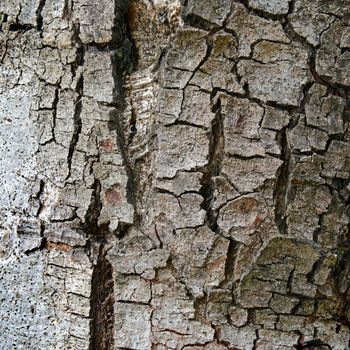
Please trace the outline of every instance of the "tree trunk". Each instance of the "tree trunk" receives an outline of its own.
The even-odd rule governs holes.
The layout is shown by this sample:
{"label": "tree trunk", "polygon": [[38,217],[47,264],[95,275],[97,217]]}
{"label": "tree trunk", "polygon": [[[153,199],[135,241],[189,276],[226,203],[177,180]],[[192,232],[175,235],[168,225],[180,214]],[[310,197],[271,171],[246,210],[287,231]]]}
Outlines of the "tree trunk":
{"label": "tree trunk", "polygon": [[2,0],[0,4],[0,171],[2,182],[0,188],[0,342],[2,350],[25,349],[235,350],[349,349],[350,292],[349,199],[350,144],[349,117],[350,68],[350,5],[348,1],[307,0]]}

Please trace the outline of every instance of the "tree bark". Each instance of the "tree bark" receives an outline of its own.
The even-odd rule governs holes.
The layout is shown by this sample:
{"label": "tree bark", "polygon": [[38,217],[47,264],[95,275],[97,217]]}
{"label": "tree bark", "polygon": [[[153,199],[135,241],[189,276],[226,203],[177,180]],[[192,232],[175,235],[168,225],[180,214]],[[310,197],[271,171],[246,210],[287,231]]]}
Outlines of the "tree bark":
{"label": "tree bark", "polygon": [[349,201],[350,141],[349,125],[350,59],[350,2],[338,0],[97,0],[7,0],[0,2],[0,213],[0,342],[2,350],[23,349],[237,350],[349,349],[350,291]]}

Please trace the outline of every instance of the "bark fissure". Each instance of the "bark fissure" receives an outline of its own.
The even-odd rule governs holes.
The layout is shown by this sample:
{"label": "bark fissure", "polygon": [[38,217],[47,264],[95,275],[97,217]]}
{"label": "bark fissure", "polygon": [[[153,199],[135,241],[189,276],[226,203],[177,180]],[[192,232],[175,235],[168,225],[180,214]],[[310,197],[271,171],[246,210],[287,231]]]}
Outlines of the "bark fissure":
{"label": "bark fissure", "polygon": [[283,162],[280,171],[276,185],[274,194],[275,200],[275,218],[276,224],[281,234],[288,234],[287,213],[287,209],[288,197],[290,185],[290,173],[291,169],[290,162],[291,154],[290,147],[288,143],[288,138],[287,134],[289,129],[286,127],[279,133],[281,153],[281,158]]}
{"label": "bark fissure", "polygon": [[211,97],[213,106],[211,111],[216,115],[212,122],[211,137],[209,147],[209,155],[208,164],[203,171],[202,186],[200,193],[203,197],[202,208],[206,211],[207,215],[208,225],[214,232],[218,232],[217,219],[217,214],[212,209],[213,192],[214,190],[213,178],[220,174],[222,160],[223,160],[224,149],[223,118],[221,111],[221,103],[220,99],[214,104],[215,94]]}
{"label": "bark fissure", "polygon": [[114,350],[114,325],[115,321],[114,310],[115,305],[113,269],[111,264],[107,259],[103,251],[103,247],[101,247],[100,254],[92,275],[91,306],[91,334],[89,350]]}

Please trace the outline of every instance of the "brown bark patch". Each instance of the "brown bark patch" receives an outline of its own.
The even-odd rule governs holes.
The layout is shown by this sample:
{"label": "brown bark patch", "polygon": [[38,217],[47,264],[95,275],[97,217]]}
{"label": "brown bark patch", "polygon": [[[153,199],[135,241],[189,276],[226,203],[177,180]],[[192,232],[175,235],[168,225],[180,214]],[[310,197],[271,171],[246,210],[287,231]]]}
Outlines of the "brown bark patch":
{"label": "brown bark patch", "polygon": [[105,204],[113,206],[120,202],[122,199],[122,194],[121,194],[118,186],[114,186],[107,190],[106,189],[104,196]]}
{"label": "brown bark patch", "polygon": [[101,140],[100,146],[102,149],[108,153],[112,153],[114,150],[115,145],[113,141],[110,139],[106,139],[102,141]]}
{"label": "brown bark patch", "polygon": [[57,250],[65,252],[68,252],[72,250],[73,248],[73,247],[67,244],[60,242],[56,242],[48,241],[46,244],[46,249],[51,250]]}

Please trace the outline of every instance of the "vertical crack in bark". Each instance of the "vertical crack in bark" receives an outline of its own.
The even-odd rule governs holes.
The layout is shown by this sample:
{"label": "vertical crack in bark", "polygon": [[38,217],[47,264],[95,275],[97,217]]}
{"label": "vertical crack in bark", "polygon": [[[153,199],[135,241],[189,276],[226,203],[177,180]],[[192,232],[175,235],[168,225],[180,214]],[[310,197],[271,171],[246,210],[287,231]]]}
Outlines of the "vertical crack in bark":
{"label": "vertical crack in bark", "polygon": [[114,101],[113,105],[114,109],[110,113],[110,130],[115,130],[117,134],[117,142],[123,161],[127,176],[127,200],[134,208],[134,213],[136,213],[136,177],[133,163],[128,150],[129,143],[125,135],[125,125],[122,119],[126,105],[125,97],[126,93],[124,87],[125,75],[132,70],[136,63],[136,50],[131,37],[130,29],[128,23],[129,1],[123,2],[117,0],[115,3],[115,25],[112,43],[114,50],[112,58],[114,86]]}
{"label": "vertical crack in bark", "polygon": [[53,103],[53,117],[52,132],[52,136],[54,141],[56,142],[56,137],[55,133],[57,122],[57,108],[59,100],[59,90],[57,87],[55,90],[55,95]]}
{"label": "vertical crack in bark", "polygon": [[100,236],[108,232],[108,225],[99,225],[98,220],[102,209],[101,194],[101,184],[99,180],[95,178],[93,186],[93,192],[91,197],[91,201],[85,217],[86,221],[85,228],[86,232],[93,236]]}
{"label": "vertical crack in bark", "polygon": [[106,255],[101,246],[98,260],[93,272],[92,279],[91,302],[90,317],[92,318],[91,323],[91,334],[89,350],[114,350],[114,305],[115,301],[114,294],[113,270],[111,265],[107,259]]}
{"label": "vertical crack in bark", "polygon": [[[123,2],[115,0],[115,22],[112,41],[106,49],[111,51],[112,59],[114,86],[114,102],[109,106],[113,107],[110,114],[109,130],[115,130],[117,137],[117,142],[128,178],[127,183],[127,201],[135,207],[136,202],[135,195],[135,175],[127,149],[128,145],[125,139],[124,126],[122,118],[125,105],[125,94],[123,90],[123,81],[126,73],[130,68],[132,59],[132,44],[128,37],[128,30],[127,17],[129,2]],[[114,326],[115,322],[114,307],[115,300],[114,293],[113,268],[106,256],[106,252],[104,248],[104,243],[102,242],[100,248],[99,256],[92,277],[92,282],[90,312],[91,321],[90,328],[90,343],[89,350],[110,350],[114,349],[115,343],[115,335]],[[93,186],[94,192],[87,216],[88,218],[87,223],[89,232],[96,233],[100,237],[108,232],[108,227],[102,227],[98,225],[98,221],[102,207],[101,196],[101,182],[96,178]],[[78,104],[75,122],[76,125],[81,126],[81,121],[79,124],[79,118],[81,106],[81,99]],[[72,141],[73,145],[78,139],[80,130],[78,128]],[[124,233],[125,227],[121,226],[118,232]],[[83,81],[81,81],[81,93],[83,89]]]}
{"label": "vertical crack in bark", "polygon": [[42,11],[45,5],[45,1],[47,0],[40,0],[39,4],[36,11],[36,18],[37,26],[37,30],[40,31],[42,30],[43,22]]}
{"label": "vertical crack in bark", "polygon": [[257,350],[259,345],[259,330],[257,330],[259,329],[255,330],[256,337],[253,342],[253,349],[251,350]]}
{"label": "vertical crack in bark", "polygon": [[288,127],[286,127],[279,133],[279,141],[281,149],[281,159],[284,161],[279,171],[279,174],[274,193],[275,203],[275,221],[278,228],[281,234],[288,234],[288,227],[286,214],[287,208],[287,203],[288,195],[290,184],[290,163],[291,153],[288,141],[287,135]]}
{"label": "vertical crack in bark", "polygon": [[227,253],[225,265],[225,277],[224,281],[220,284],[220,287],[227,287],[232,288],[234,285],[235,268],[236,258],[239,246],[239,243],[232,239],[230,239],[230,242],[227,251]]}
{"label": "vertical crack in bark", "polygon": [[350,286],[349,276],[350,270],[350,252],[349,239],[341,243],[340,246],[339,253],[336,265],[334,270],[333,275],[335,279],[335,288],[333,288],[333,294],[337,295],[338,299],[342,301],[341,308],[338,313],[341,320],[349,326],[350,320],[349,318],[350,314],[349,294]]}
{"label": "vertical crack in bark", "polygon": [[[131,69],[132,61],[132,45],[129,38],[127,16],[129,4],[128,1],[115,0],[115,20],[112,39],[109,45],[100,49],[111,51],[114,85],[114,97],[113,102],[108,106],[112,107],[110,114],[109,129],[115,131],[117,136],[117,144],[119,148],[127,176],[127,201],[135,207],[136,202],[135,195],[135,176],[133,167],[128,152],[128,146],[124,132],[125,126],[122,119],[125,106],[125,93],[123,90],[123,82],[127,71]],[[114,326],[115,322],[114,307],[115,302],[114,291],[113,268],[106,256],[104,238],[100,244],[100,250],[97,262],[93,272],[91,284],[92,284],[90,304],[90,315],[91,319],[90,330],[90,343],[89,350],[112,350],[115,346],[115,333]],[[107,225],[101,227],[98,223],[100,213],[102,209],[101,194],[101,183],[96,177],[93,187],[94,191],[87,215],[87,228],[91,234],[98,233],[94,240],[97,240],[109,232]],[[72,142],[74,146],[79,136],[81,124],[80,120],[81,98],[77,106],[75,123],[78,127]],[[126,233],[123,224],[119,229],[120,236]],[[79,91],[83,92],[83,80],[81,80]]]}
{"label": "vertical crack in bark", "polygon": [[[207,221],[208,225],[214,232],[218,232],[217,219],[217,213],[212,210],[211,202],[213,197],[214,185],[212,181],[212,178],[219,175],[224,152],[224,146],[223,123],[221,111],[221,102],[219,98],[216,104],[213,103],[213,107],[212,111],[216,114],[212,124],[211,136],[209,150],[209,157],[208,164],[204,170],[202,180],[202,187],[200,193],[204,199],[203,198],[202,208],[207,212]],[[211,98],[213,102],[215,96],[214,91]]]}

